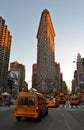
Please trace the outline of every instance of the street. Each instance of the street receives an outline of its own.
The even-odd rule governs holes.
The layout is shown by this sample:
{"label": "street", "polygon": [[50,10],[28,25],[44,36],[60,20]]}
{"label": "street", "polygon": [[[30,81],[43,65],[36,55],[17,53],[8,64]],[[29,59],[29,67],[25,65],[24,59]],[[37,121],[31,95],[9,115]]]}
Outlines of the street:
{"label": "street", "polygon": [[41,121],[37,121],[34,119],[22,119],[22,120],[18,122],[15,117],[14,115],[14,111],[13,109],[6,111],[0,111],[0,130],[19,130],[17,129],[22,130],[53,130],[51,129],[56,130],[84,130],[84,110],[83,105],[80,105],[80,107],[74,106],[76,107],[69,107],[71,106],[65,107],[68,105],[64,104],[66,105],[61,105],[57,108],[49,108],[49,112],[48,116],[43,117]]}

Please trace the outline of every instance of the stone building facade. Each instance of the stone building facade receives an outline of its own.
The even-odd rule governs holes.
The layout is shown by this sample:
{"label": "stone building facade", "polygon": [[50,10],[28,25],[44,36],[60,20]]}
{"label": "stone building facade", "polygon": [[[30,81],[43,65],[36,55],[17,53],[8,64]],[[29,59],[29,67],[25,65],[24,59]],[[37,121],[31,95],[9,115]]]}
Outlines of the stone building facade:
{"label": "stone building facade", "polygon": [[55,88],[55,44],[54,40],[55,36],[55,33],[51,18],[49,11],[46,9],[44,10],[42,11],[44,12],[42,12],[40,21],[37,34],[37,89],[39,92],[46,93],[52,93]]}
{"label": "stone building facade", "polygon": [[5,21],[1,16],[0,18],[0,90],[1,92],[6,91],[7,83],[8,73],[8,69],[10,56],[10,52],[11,46],[12,36],[10,35],[10,31],[8,29],[7,24],[6,26]]}

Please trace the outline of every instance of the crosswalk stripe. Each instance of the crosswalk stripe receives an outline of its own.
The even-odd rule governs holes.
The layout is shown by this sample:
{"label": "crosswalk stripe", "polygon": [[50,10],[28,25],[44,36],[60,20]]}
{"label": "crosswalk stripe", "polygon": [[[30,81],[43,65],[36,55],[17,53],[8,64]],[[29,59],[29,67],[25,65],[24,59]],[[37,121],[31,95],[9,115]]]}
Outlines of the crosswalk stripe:
{"label": "crosswalk stripe", "polygon": [[68,109],[84,109],[84,105],[81,104],[77,105],[65,104],[61,104],[57,107],[59,108],[63,109],[61,108]]}
{"label": "crosswalk stripe", "polygon": [[84,105],[81,105],[81,108],[84,108]]}
{"label": "crosswalk stripe", "polygon": [[77,105],[77,108],[81,109],[81,106],[79,105]]}

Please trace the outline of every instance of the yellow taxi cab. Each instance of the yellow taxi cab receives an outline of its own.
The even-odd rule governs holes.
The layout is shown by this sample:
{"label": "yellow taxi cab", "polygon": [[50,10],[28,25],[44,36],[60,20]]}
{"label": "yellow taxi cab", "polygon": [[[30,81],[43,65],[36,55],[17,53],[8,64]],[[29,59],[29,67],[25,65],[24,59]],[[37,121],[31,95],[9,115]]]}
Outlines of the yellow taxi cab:
{"label": "yellow taxi cab", "polygon": [[67,98],[65,94],[63,93],[59,93],[56,98],[56,102],[57,100],[58,104],[62,104],[66,103]]}
{"label": "yellow taxi cab", "polygon": [[55,100],[49,100],[48,98],[47,102],[47,106],[50,108],[51,107],[57,107],[58,105],[57,101]]}
{"label": "yellow taxi cab", "polygon": [[22,117],[35,118],[40,120],[43,115],[47,115],[48,113],[48,109],[45,97],[41,94],[36,92],[20,92],[18,96],[16,101],[15,116],[17,120],[21,120]]}
{"label": "yellow taxi cab", "polygon": [[70,97],[70,101],[71,105],[78,105],[80,103],[80,99],[78,95],[73,95]]}

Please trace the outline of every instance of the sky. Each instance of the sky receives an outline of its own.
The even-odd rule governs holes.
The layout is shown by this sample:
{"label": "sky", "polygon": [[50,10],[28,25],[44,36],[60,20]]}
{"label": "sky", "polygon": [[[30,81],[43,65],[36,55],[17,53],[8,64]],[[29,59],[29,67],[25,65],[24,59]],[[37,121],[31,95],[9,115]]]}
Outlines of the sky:
{"label": "sky", "polygon": [[63,74],[63,79],[66,83],[70,84],[71,80],[73,79],[73,75],[74,71],[76,68],[76,63],[72,62],[77,60],[77,54],[80,53],[82,58],[84,57],[84,0],[50,0],[52,1],[46,0],[0,0],[0,16],[2,16],[12,36],[12,40],[10,56],[10,63],[16,61],[17,61],[21,64],[25,65],[26,68],[25,79],[29,84],[31,88],[31,86],[32,70],[32,65],[37,62],[37,39],[36,37],[40,20],[42,11],[47,8],[50,13],[52,21],[56,35],[55,40],[55,61],[60,64],[61,71]]}

